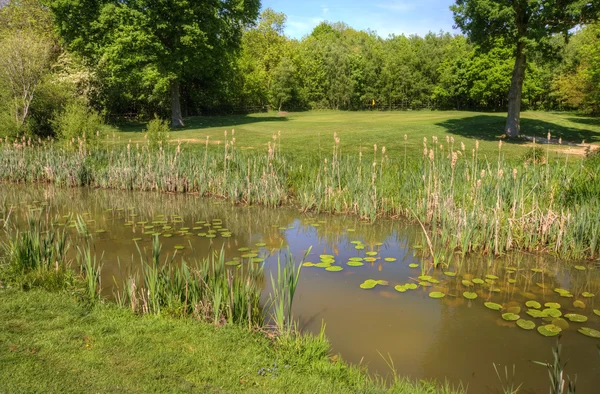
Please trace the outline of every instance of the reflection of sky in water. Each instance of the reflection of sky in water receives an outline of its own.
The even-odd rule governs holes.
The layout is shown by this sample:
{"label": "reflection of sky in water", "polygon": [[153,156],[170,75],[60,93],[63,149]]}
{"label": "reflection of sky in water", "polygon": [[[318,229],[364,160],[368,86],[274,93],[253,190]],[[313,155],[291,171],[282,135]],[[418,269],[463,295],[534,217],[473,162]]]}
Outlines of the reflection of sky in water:
{"label": "reflection of sky in water", "polygon": [[[415,378],[432,378],[468,384],[470,392],[487,392],[500,385],[491,363],[496,363],[503,375],[504,365],[516,365],[516,383],[524,382],[524,392],[547,393],[547,371],[527,360],[550,361],[554,338],[544,338],[536,332],[525,331],[501,319],[501,313],[488,310],[482,304],[488,300],[502,304],[516,302],[523,307],[526,300],[533,297],[542,303],[552,301],[561,303],[565,312],[578,312],[590,317],[586,324],[573,323],[561,340],[568,374],[578,374],[578,393],[593,393],[600,380],[600,359],[595,348],[597,341],[577,333],[576,328],[583,326],[600,329],[600,317],[593,315],[594,299],[582,299],[588,307],[577,311],[572,305],[573,299],[559,297],[552,289],[562,287],[577,295],[587,291],[600,295],[599,270],[579,272],[569,268],[548,255],[515,254],[499,259],[487,257],[467,258],[461,264],[458,254],[454,266],[441,271],[428,267],[424,272],[442,282],[431,288],[397,293],[393,286],[415,280],[422,270],[407,267],[412,262],[421,264],[421,259],[411,246],[422,242],[419,228],[397,221],[381,220],[372,225],[353,217],[317,215],[303,215],[291,209],[267,209],[259,207],[235,207],[230,204],[191,196],[80,189],[64,189],[2,185],[2,197],[8,205],[47,200],[52,211],[61,214],[89,212],[90,230],[105,229],[108,233],[94,235],[97,252],[104,252],[103,284],[122,283],[129,266],[133,269],[139,265],[139,255],[131,238],[143,237],[139,247],[149,253],[151,247],[150,236],[141,234],[140,226],[125,227],[127,208],[135,207],[136,221],[152,221],[158,214],[182,216],[184,222],[178,226],[196,227],[195,221],[218,219],[234,234],[230,239],[216,237],[213,241],[195,235],[202,230],[193,230],[194,235],[162,238],[163,258],[174,253],[174,244],[187,246],[179,255],[186,259],[205,256],[207,250],[225,250],[228,259],[241,256],[240,247],[253,247],[259,241],[267,244],[259,252],[266,257],[273,250],[266,262],[265,299],[270,287],[269,275],[276,266],[279,248],[284,261],[288,246],[296,261],[300,260],[308,248],[313,247],[307,260],[317,263],[321,254],[331,254],[344,271],[330,272],[314,267],[303,268],[293,310],[303,331],[318,333],[323,320],[334,352],[351,362],[368,364],[371,371],[386,375],[389,369],[382,357],[391,357],[400,375]],[[475,288],[479,299],[468,301],[462,297],[462,279],[484,278],[488,274],[498,275],[501,294]],[[378,260],[360,267],[345,266],[350,257],[362,256],[371,249],[379,251]],[[389,285],[363,291],[358,286],[367,279],[389,280]],[[448,296],[439,300],[430,299],[428,294],[431,289],[444,292]],[[505,273],[505,266],[518,267],[517,272],[511,276]],[[362,241],[366,249],[357,251],[351,241]],[[444,270],[457,272],[457,278],[445,277]],[[515,277],[517,285],[508,285],[507,277]],[[531,272],[532,267],[543,268],[544,274]],[[384,262],[384,257],[395,257],[397,262]],[[106,208],[123,208],[123,211],[106,212]],[[522,310],[521,317],[533,320]],[[545,285],[548,289],[544,291],[537,283]]]}

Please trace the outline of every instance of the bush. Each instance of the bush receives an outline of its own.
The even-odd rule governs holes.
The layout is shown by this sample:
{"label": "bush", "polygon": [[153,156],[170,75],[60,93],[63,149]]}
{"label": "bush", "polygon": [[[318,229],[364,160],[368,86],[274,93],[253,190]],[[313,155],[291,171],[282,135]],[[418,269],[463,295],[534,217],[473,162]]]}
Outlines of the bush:
{"label": "bush", "polygon": [[147,140],[150,148],[155,150],[167,143],[168,135],[169,131],[170,131],[168,123],[166,120],[162,120],[156,117],[154,119],[148,122],[146,130],[145,129],[146,135],[145,137]]}
{"label": "bush", "polygon": [[69,141],[73,141],[77,142],[78,139],[85,139],[86,144],[94,145],[98,141],[103,128],[103,123],[99,114],[89,108],[84,103],[75,101],[68,104],[62,112],[56,114],[52,123],[57,137]]}

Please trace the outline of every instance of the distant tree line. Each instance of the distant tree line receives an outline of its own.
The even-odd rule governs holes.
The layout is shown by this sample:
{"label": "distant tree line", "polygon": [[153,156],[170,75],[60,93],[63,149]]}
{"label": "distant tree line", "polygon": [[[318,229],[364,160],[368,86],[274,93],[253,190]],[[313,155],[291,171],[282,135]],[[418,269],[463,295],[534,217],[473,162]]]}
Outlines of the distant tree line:
{"label": "distant tree line", "polygon": [[[515,44],[500,36],[480,46],[466,36],[440,32],[419,36],[393,35],[383,39],[373,31],[358,31],[342,23],[323,22],[301,40],[284,36],[286,16],[267,8],[258,16],[258,0],[216,1],[210,10],[196,2],[177,0],[165,5],[175,10],[157,9],[147,0],[111,1],[53,0],[10,0],[0,7],[0,135],[35,134],[42,136],[57,134],[58,125],[78,124],[59,117],[65,114],[86,116],[97,111],[103,118],[118,117],[150,118],[156,115],[170,118],[175,126],[186,116],[246,111],[318,109],[363,110],[411,109],[506,110],[515,60]],[[562,34],[552,35],[540,50],[528,52],[521,104],[523,109],[546,110],[575,110],[589,114],[600,113],[600,23],[579,26],[568,39]],[[86,107],[78,111],[73,106]]]}

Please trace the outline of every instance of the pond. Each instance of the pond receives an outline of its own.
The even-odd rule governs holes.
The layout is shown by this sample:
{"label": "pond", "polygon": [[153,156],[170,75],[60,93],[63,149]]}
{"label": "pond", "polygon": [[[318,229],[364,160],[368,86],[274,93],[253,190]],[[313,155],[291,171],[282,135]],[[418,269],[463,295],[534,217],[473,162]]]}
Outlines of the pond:
{"label": "pond", "polygon": [[[223,248],[233,270],[237,264],[249,264],[243,256],[255,252],[256,264],[264,264],[266,278],[277,263],[278,254],[291,252],[298,261],[312,247],[302,271],[293,311],[303,331],[318,333],[324,323],[333,353],[352,363],[366,365],[371,373],[388,376],[390,359],[399,375],[415,379],[435,379],[468,385],[469,392],[480,393],[498,389],[501,384],[494,368],[495,363],[503,380],[505,365],[511,377],[514,364],[516,384],[523,383],[522,392],[547,393],[548,373],[544,367],[533,364],[530,360],[551,361],[556,337],[550,336],[562,328],[563,362],[568,360],[566,373],[577,378],[577,393],[596,393],[600,378],[599,339],[584,335],[579,330],[591,335],[600,333],[581,329],[600,330],[600,306],[594,303],[600,295],[600,274],[598,268],[585,262],[563,262],[547,254],[513,254],[499,258],[456,255],[450,266],[436,269],[423,256],[423,239],[420,227],[398,220],[379,220],[373,224],[351,217],[305,214],[290,208],[270,209],[258,207],[240,207],[216,200],[184,195],[14,185],[2,184],[0,188],[0,203],[13,208],[13,220],[24,220],[26,212],[36,209],[38,214],[51,215],[61,224],[75,232],[74,221],[80,214],[94,238],[97,254],[103,253],[102,284],[105,295],[110,297],[114,290],[139,263],[138,248],[150,250],[153,234],[158,233],[163,247],[162,259],[175,253],[175,260],[192,256],[201,257]],[[269,280],[264,280],[265,299],[269,292]]]}

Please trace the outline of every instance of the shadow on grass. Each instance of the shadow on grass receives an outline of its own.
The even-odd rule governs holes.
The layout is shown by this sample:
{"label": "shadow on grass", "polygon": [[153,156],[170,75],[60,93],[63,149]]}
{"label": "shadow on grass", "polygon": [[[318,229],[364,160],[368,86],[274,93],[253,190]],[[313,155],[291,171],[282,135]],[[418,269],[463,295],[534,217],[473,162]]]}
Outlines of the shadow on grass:
{"label": "shadow on grass", "polygon": [[[281,122],[285,122],[288,120],[286,116],[270,116],[266,115],[262,116],[236,115],[226,115],[224,116],[199,116],[187,118],[184,119],[185,127],[171,130],[174,132],[217,127],[223,127],[227,129],[235,128],[237,126],[255,123]],[[121,132],[143,132],[147,123],[136,122],[118,126]]]}
{"label": "shadow on grass", "polygon": [[[435,124],[443,127],[450,133],[467,138],[491,141],[497,140],[502,136],[504,129],[506,117],[502,115],[476,115],[478,116],[467,117],[459,119],[451,119]],[[521,118],[521,133],[529,136],[546,137],[549,130],[553,138],[561,138],[565,141],[578,143],[584,140],[587,142],[596,142],[600,141],[600,130],[591,130],[583,126],[580,128],[567,126],[535,119]],[[570,118],[569,121],[586,125],[587,120],[594,120],[587,118]],[[506,143],[523,144],[529,141],[522,139],[505,140]],[[595,125],[599,123],[588,123]]]}

